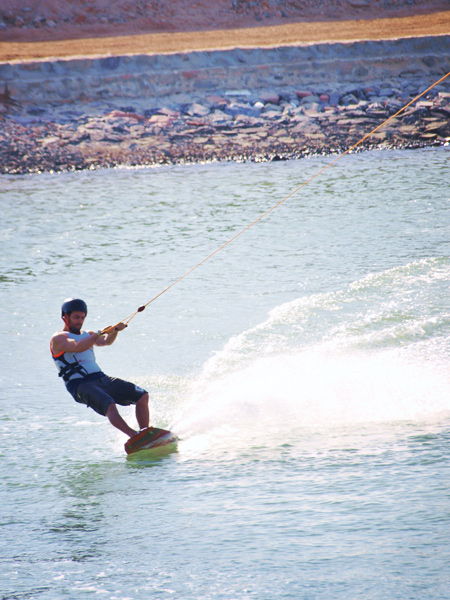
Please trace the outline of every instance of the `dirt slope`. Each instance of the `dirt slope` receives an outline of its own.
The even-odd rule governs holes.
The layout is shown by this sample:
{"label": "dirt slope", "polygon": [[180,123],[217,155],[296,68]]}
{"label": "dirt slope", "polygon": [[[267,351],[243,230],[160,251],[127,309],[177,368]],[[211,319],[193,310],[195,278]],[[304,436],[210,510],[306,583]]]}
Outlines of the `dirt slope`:
{"label": "dirt slope", "polygon": [[258,47],[329,41],[345,41],[446,34],[450,32],[450,0],[342,0],[256,0],[173,0],[120,0],[112,3],[108,0],[69,0],[63,3],[59,0],[16,0],[14,11],[0,7],[0,61],[45,59],[51,57],[92,56],[122,54],[178,52],[190,50],[238,47]]}

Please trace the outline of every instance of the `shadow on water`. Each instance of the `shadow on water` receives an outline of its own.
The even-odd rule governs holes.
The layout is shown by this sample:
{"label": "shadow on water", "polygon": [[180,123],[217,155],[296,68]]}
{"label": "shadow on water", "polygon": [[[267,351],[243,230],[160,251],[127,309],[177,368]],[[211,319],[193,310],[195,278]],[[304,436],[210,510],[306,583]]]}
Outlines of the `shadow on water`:
{"label": "shadow on water", "polygon": [[123,493],[125,488],[129,493],[136,486],[137,491],[141,489],[142,482],[138,481],[134,483],[127,481],[130,473],[128,467],[140,469],[159,465],[168,457],[178,451],[177,444],[173,443],[166,446],[142,451],[132,455],[120,457],[113,461],[107,460],[88,464],[75,461],[66,465],[65,473],[60,477],[58,495],[60,500],[59,507],[45,518],[45,528],[58,548],[59,555],[64,547],[66,550],[65,555],[70,561],[79,562],[95,559],[103,554],[101,539],[110,526],[111,510],[115,512],[116,498]]}
{"label": "shadow on water", "polygon": [[167,457],[178,452],[178,444],[176,442],[163,446],[149,449],[145,449],[135,453],[126,456],[127,467],[128,466],[136,468],[141,468],[157,466],[159,464]]}
{"label": "shadow on water", "polygon": [[58,553],[63,552],[67,559],[74,562],[85,562],[96,558],[102,555],[102,549],[99,540],[99,532],[108,528],[109,518],[107,509],[108,503],[108,497],[116,493],[116,483],[119,478],[123,467],[109,461],[100,463],[88,464],[75,462],[69,465],[65,473],[60,479],[59,494],[62,503],[57,512],[47,517],[47,528],[58,548]]}

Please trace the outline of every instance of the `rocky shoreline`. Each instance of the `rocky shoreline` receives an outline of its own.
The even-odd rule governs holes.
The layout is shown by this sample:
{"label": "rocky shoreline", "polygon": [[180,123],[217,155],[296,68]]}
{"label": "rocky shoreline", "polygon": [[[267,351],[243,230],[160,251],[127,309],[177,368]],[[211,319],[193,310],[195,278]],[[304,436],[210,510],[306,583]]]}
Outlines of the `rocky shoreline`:
{"label": "rocky shoreline", "polygon": [[[404,84],[402,89],[394,82],[376,86],[367,86],[336,92],[308,89],[292,91],[280,90],[257,92],[243,90],[177,102],[161,101],[160,105],[143,109],[139,102],[125,106],[97,106],[60,110],[32,108],[25,113],[4,97],[0,136],[0,164],[2,174],[19,174],[41,172],[55,172],[121,166],[176,164],[217,161],[259,161],[282,160],[321,154],[340,153],[351,146],[397,111],[425,88]],[[433,89],[401,115],[363,143],[359,149],[392,148],[409,148],[450,145],[450,91],[443,91],[441,86]]]}

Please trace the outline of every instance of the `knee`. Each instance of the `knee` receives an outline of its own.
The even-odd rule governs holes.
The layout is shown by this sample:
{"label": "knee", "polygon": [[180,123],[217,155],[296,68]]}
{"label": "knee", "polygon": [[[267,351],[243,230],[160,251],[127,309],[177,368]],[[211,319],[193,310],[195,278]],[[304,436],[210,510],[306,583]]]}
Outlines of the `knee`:
{"label": "knee", "polygon": [[111,403],[108,408],[105,414],[105,416],[109,418],[119,414],[115,403]]}

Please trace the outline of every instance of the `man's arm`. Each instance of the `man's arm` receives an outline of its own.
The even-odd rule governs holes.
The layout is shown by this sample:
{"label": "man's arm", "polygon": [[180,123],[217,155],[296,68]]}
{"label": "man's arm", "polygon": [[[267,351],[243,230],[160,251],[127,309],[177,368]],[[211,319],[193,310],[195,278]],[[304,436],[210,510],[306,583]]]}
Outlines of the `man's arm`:
{"label": "man's arm", "polygon": [[51,344],[52,354],[57,355],[66,352],[74,353],[77,352],[83,352],[91,348],[100,339],[101,335],[99,332],[89,332],[90,337],[78,341],[67,337],[64,332],[57,332],[51,339]]}

